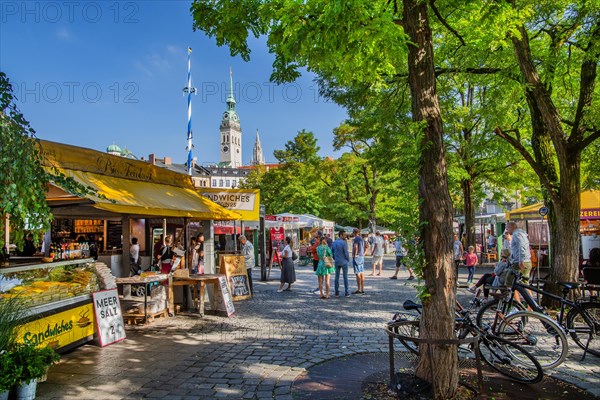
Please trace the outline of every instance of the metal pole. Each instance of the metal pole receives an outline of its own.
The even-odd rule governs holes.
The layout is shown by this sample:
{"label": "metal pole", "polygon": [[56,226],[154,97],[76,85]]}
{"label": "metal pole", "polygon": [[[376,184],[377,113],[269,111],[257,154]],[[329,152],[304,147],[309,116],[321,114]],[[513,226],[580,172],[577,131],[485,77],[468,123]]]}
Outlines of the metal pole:
{"label": "metal pole", "polygon": [[266,255],[266,251],[265,228],[265,220],[262,214],[259,221],[259,242],[261,262],[261,281],[267,281],[267,274]]}
{"label": "metal pole", "polygon": [[192,151],[193,147],[192,140],[192,110],[191,95],[196,93],[196,88],[192,87],[191,72],[191,55],[192,51],[191,47],[188,47],[188,77],[187,86],[183,88],[183,93],[188,95],[188,117],[187,140],[187,146],[186,150],[188,151],[187,166],[187,174],[191,176],[192,174],[192,167],[193,155]]}

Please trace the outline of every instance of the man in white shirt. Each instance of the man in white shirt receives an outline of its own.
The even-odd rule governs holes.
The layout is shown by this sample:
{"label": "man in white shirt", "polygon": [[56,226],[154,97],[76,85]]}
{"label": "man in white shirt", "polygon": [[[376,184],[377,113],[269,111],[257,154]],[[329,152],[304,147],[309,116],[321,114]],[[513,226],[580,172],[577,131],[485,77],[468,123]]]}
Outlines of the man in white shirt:
{"label": "man in white shirt", "polygon": [[134,237],[131,239],[130,254],[131,270],[132,274],[139,274],[141,271],[141,265],[139,257],[139,253],[140,249],[137,238]]}
{"label": "man in white shirt", "polygon": [[399,272],[401,266],[405,266],[407,269],[410,275],[406,280],[411,280],[415,279],[413,270],[410,267],[404,260],[408,253],[403,243],[404,239],[400,235],[398,232],[396,236],[395,246],[396,266],[396,270],[394,275],[389,279],[397,279]]}
{"label": "man in white shirt", "polygon": [[239,239],[241,246],[241,252],[244,257],[245,261],[245,265],[247,270],[248,280],[249,285],[251,294],[253,293],[252,269],[255,265],[255,261],[254,250],[253,244],[246,239],[245,235],[240,235]]}
{"label": "man in white shirt", "polygon": [[383,247],[384,242],[380,232],[376,231],[373,242],[372,255],[372,274],[369,275],[374,277],[377,265],[379,265],[379,271],[376,275],[380,276],[382,271],[383,257],[384,254]]}

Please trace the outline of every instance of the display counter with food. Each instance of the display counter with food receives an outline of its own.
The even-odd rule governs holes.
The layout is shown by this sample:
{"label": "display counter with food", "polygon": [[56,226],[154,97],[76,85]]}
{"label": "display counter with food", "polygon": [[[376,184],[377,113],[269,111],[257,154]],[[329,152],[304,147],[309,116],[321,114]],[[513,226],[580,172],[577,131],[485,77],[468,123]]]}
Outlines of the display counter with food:
{"label": "display counter with food", "polygon": [[18,340],[37,345],[49,345],[57,349],[66,350],[92,339],[95,331],[94,316],[91,293],[100,290],[95,270],[94,259],[78,259],[38,264],[22,265],[0,269],[0,301],[13,298],[21,299],[27,306],[29,316],[22,327]]}

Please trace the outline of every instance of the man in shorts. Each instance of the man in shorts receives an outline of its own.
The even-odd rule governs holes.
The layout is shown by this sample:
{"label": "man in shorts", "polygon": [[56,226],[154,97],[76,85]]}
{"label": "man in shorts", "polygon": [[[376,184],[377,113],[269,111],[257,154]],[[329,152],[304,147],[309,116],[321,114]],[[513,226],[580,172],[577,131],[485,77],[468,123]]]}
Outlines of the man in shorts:
{"label": "man in shorts", "polygon": [[352,294],[364,294],[364,254],[365,242],[361,235],[358,228],[354,228],[353,231],[354,237],[352,247],[353,266],[356,277],[357,285],[357,290]]}
{"label": "man in shorts", "polygon": [[383,244],[384,242],[380,232],[376,231],[375,237],[373,242],[372,257],[372,272],[369,276],[374,276],[375,274],[377,265],[379,265],[379,271],[376,275],[380,276],[382,272],[383,257],[384,255]]}

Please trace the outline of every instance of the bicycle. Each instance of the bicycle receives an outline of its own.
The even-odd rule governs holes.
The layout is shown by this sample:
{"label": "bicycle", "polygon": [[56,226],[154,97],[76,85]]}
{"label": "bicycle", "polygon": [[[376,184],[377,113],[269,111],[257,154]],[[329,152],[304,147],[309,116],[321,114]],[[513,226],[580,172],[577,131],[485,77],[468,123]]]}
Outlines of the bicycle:
{"label": "bicycle", "polygon": [[[525,383],[536,383],[541,381],[543,377],[543,370],[539,362],[526,350],[522,347],[505,339],[492,335],[485,329],[478,327],[471,318],[470,313],[473,304],[466,310],[457,301],[456,306],[455,330],[457,339],[464,339],[469,335],[480,335],[476,343],[477,350],[485,362],[495,370],[511,379]],[[411,352],[418,355],[419,348],[417,343],[404,338],[418,338],[419,330],[420,316],[422,305],[407,300],[403,305],[404,309],[408,311],[417,310],[418,315],[403,313],[396,313],[393,319],[389,321],[386,328],[395,334],[396,338]],[[466,349],[459,346],[458,351],[474,352],[473,347]]]}
{"label": "bicycle", "polygon": [[[520,322],[523,328],[536,326],[525,319],[533,314],[542,315],[536,319],[542,323],[537,326],[538,334],[546,333],[555,337],[557,350],[560,345],[560,352],[556,358],[556,367],[566,356],[568,346],[564,332],[568,332],[577,345],[584,350],[582,361],[588,352],[596,356],[600,356],[600,303],[596,301],[581,301],[577,299],[573,301],[566,299],[571,290],[579,288],[581,284],[560,282],[559,285],[563,287],[561,297],[522,282],[520,273],[514,271],[515,277],[509,291],[505,293],[506,299],[500,298],[490,302],[480,309],[476,321],[478,325],[483,327],[489,325],[493,333],[501,336],[512,321],[522,318]],[[528,290],[544,295],[561,302],[561,306],[556,321],[549,316],[544,308],[533,299]],[[514,299],[515,291],[519,293],[525,302],[533,311],[524,311],[527,307]],[[507,317],[512,310],[523,310]],[[527,340],[526,336],[520,335],[521,339]],[[570,308],[565,317],[566,307]],[[531,345],[534,343],[525,343]]]}

